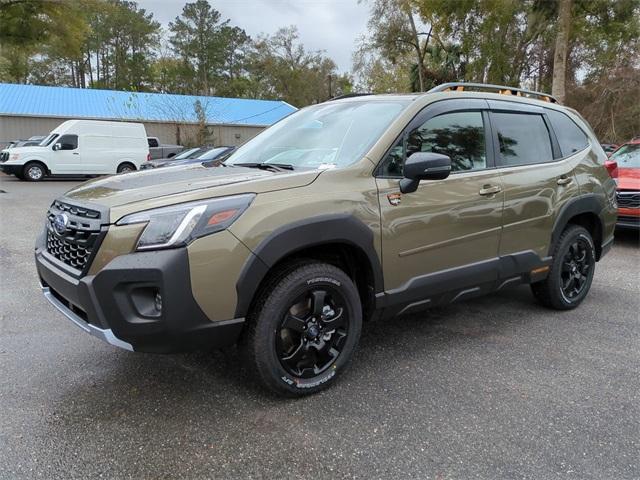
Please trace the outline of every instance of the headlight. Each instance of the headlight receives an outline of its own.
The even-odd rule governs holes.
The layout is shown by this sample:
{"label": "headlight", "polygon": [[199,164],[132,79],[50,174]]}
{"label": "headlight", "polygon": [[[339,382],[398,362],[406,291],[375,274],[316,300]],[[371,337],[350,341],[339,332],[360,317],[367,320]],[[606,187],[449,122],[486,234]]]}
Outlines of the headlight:
{"label": "headlight", "polygon": [[9,161],[15,161],[19,159],[20,155],[19,153],[14,153],[9,155]]}
{"label": "headlight", "polygon": [[137,250],[144,250],[170,248],[185,245],[197,238],[226,229],[244,212],[255,198],[255,194],[245,194],[203,201],[185,203],[149,210],[128,215],[118,220],[115,225],[126,225],[142,223],[147,224],[137,243]]}

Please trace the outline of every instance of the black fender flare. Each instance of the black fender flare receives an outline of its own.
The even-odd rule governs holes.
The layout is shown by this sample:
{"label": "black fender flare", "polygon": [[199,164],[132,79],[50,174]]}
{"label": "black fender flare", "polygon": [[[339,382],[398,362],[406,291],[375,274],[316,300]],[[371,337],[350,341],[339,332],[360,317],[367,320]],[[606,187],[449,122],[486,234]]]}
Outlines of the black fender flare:
{"label": "black fender flare", "polygon": [[[595,214],[598,219],[601,233],[604,229],[604,224],[601,213],[605,206],[605,200],[604,196],[591,193],[583,194],[568,201],[561,209],[556,219],[553,227],[551,240],[548,254],[551,255],[554,246],[569,222],[570,219],[580,214],[589,213]],[[597,252],[602,246],[598,245],[596,239],[595,240]]]}
{"label": "black fender flare", "polygon": [[365,254],[373,273],[374,287],[375,292],[383,292],[383,275],[379,257],[374,247],[374,235],[372,229],[359,219],[349,214],[331,214],[312,217],[285,225],[272,232],[257,246],[243,267],[236,285],[237,296],[236,317],[244,317],[248,314],[249,308],[256,292],[271,268],[284,258],[301,250],[332,243],[342,243],[356,247]]}

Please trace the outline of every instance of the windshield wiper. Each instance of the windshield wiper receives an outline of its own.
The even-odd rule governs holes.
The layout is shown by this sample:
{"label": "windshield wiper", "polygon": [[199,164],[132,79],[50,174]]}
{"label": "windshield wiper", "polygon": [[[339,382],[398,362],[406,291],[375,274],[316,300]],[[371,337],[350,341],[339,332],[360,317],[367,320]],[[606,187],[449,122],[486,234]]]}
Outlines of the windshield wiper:
{"label": "windshield wiper", "polygon": [[272,163],[263,162],[263,163],[254,162],[252,163],[237,163],[232,165],[245,167],[250,168],[269,169],[273,169],[279,171],[294,170],[294,166],[290,164]]}

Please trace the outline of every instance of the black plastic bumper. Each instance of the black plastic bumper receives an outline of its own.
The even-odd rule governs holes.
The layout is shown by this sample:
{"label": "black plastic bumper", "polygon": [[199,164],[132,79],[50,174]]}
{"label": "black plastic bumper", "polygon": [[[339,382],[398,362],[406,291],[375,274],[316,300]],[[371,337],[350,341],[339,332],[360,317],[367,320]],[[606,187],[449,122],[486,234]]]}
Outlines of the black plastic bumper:
{"label": "black plastic bumper", "polygon": [[1,171],[6,174],[13,175],[21,173],[22,169],[23,169],[24,165],[7,164],[4,164],[0,163],[0,171]]}
{"label": "black plastic bumper", "polygon": [[[192,295],[187,251],[183,248],[170,250],[134,253],[117,257],[96,275],[77,278],[69,275],[56,266],[56,260],[49,256],[42,247],[36,247],[36,263],[39,276],[49,301],[72,321],[89,333],[117,346],[143,352],[170,353],[222,347],[235,343],[241,331],[244,318],[212,322],[202,311]],[[161,309],[157,310],[156,293],[161,296]],[[86,329],[77,321],[86,322]]]}
{"label": "black plastic bumper", "polygon": [[629,229],[640,230],[640,216],[623,215],[619,215],[617,219],[616,226],[618,228],[625,229]]}

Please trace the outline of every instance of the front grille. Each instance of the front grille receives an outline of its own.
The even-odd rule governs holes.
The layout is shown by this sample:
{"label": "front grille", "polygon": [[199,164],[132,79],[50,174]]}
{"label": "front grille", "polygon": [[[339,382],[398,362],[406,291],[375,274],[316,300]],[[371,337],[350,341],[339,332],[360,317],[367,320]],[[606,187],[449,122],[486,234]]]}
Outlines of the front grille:
{"label": "front grille", "polygon": [[[55,201],[50,208],[47,215],[46,232],[46,249],[49,254],[73,269],[78,273],[82,273],[86,271],[102,237],[101,215],[99,211],[83,207]],[[61,214],[66,215],[67,222],[65,231],[61,233],[54,228],[54,219]]]}
{"label": "front grille", "polygon": [[8,151],[6,152],[0,152],[0,163],[4,163],[4,162],[8,161],[9,157],[9,153]]}
{"label": "front grille", "polygon": [[622,190],[617,192],[616,196],[618,207],[623,208],[640,208],[640,191],[626,191]]}

